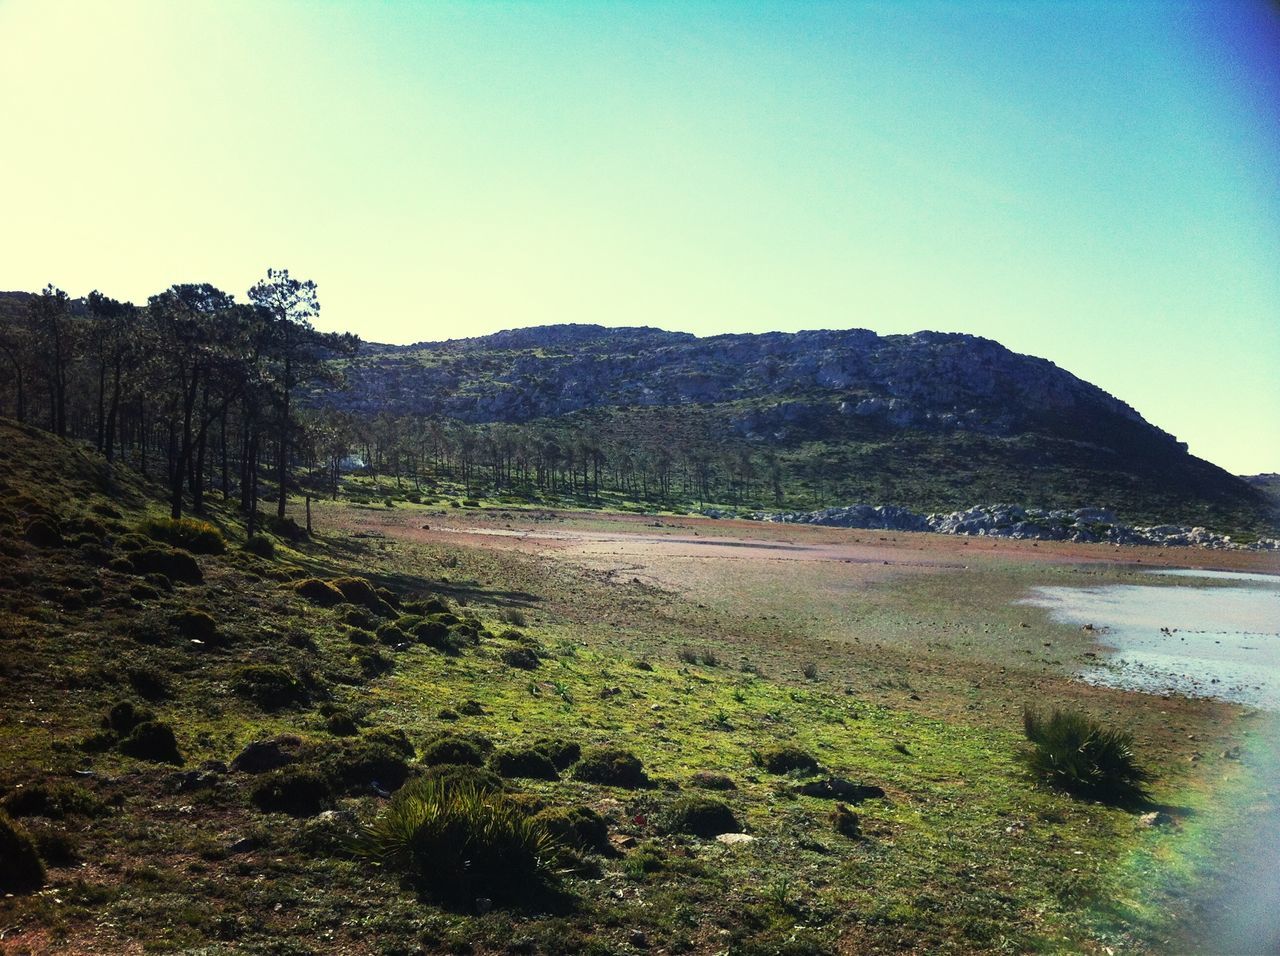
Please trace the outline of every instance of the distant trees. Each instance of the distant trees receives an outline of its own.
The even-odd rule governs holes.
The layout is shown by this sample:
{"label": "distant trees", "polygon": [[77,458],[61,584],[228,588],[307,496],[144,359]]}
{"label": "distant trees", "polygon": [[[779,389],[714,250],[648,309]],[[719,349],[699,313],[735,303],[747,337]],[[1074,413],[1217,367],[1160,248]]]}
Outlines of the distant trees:
{"label": "distant trees", "polygon": [[[286,270],[269,270],[244,304],[208,283],[178,284],[150,297],[142,308],[95,291],[81,301],[50,285],[38,295],[0,293],[0,412],[26,421],[35,417],[54,434],[88,441],[111,462],[123,457],[147,474],[152,462],[162,461],[172,515],[179,518],[186,508],[201,512],[207,488],[217,485],[226,499],[238,486],[241,506],[255,523],[262,461],[269,461],[278,491],[276,514],[283,518],[296,449],[313,447],[306,430],[323,420],[312,415],[301,421],[296,410],[297,393],[316,383],[338,380],[331,358],[353,353],[359,344],[354,336],[317,333],[310,321],[319,311],[315,283],[292,278]],[[336,455],[338,433],[329,428],[322,440],[326,455]],[[348,440],[350,425],[340,431]]]}

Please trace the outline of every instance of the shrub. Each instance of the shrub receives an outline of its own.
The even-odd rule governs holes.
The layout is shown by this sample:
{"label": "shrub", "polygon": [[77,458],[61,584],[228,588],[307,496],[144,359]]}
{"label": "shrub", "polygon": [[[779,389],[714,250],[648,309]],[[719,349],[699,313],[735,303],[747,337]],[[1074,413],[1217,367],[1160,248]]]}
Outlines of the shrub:
{"label": "shrub", "polygon": [[385,645],[394,647],[409,642],[409,636],[395,624],[385,623],[378,626],[375,632],[377,640]]}
{"label": "shrub", "polygon": [[266,773],[255,786],[251,794],[252,804],[263,812],[279,812],[299,817],[314,816],[331,804],[333,795],[329,782],[325,775],[313,768],[302,766],[289,766]]}
{"label": "shrub", "polygon": [[461,652],[461,644],[454,636],[449,626],[434,618],[421,621],[414,626],[412,633],[423,644],[449,654],[456,654]]}
{"label": "shrub", "polygon": [[137,526],[138,532],[152,539],[180,547],[193,553],[202,554],[223,554],[226,549],[226,542],[220,530],[208,522],[190,518],[173,519],[169,518],[147,519]]}
{"label": "shrub", "polygon": [[478,766],[484,763],[484,756],[492,747],[488,740],[478,735],[462,735],[446,734],[435,739],[424,748],[421,757],[421,762],[426,765],[447,764],[465,764]]}
{"label": "shrub", "polygon": [[70,866],[80,861],[77,842],[70,834],[49,826],[44,826],[29,831],[41,859],[51,866]]}
{"label": "shrub", "polygon": [[631,788],[646,786],[648,781],[641,761],[628,751],[619,748],[606,746],[591,748],[584,752],[580,761],[574,769],[574,776],[578,779],[586,782]]}
{"label": "shrub", "polygon": [[842,803],[837,803],[829,815],[829,821],[834,832],[851,839],[858,839],[861,835],[859,816],[846,805]]}
{"label": "shrub", "polygon": [[38,782],[16,789],[6,795],[0,802],[0,807],[11,817],[41,816],[51,819],[61,819],[69,815],[95,816],[102,812],[102,803],[83,787],[70,783],[59,783],[49,784]]}
{"label": "shrub", "polygon": [[255,535],[247,538],[242,547],[244,551],[264,559],[275,559],[275,545],[270,539],[260,535]]}
{"label": "shrub", "polygon": [[135,572],[142,574],[158,574],[163,575],[170,580],[188,583],[200,583],[204,580],[201,570],[193,555],[186,551],[170,548],[146,547],[132,553],[129,560]]}
{"label": "shrub", "polygon": [[515,627],[525,627],[527,624],[526,614],[520,609],[516,608],[507,608],[502,613],[502,621]]}
{"label": "shrub", "polygon": [[713,838],[723,833],[740,832],[741,826],[728,806],[720,800],[702,796],[690,796],[678,800],[665,815],[664,828],[671,833],[684,833],[706,838]]}
{"label": "shrub", "polygon": [[282,518],[273,513],[262,517],[261,525],[278,537],[291,541],[300,541],[307,536],[306,530],[297,524],[293,518],[287,516]]}
{"label": "shrub", "polygon": [[548,780],[556,780],[560,777],[556,768],[547,755],[539,749],[527,747],[511,747],[498,750],[489,759],[489,766],[502,777],[513,778],[526,778]]}
{"label": "shrub", "polygon": [[540,663],[536,655],[530,650],[524,647],[516,647],[502,651],[501,658],[508,666],[519,669],[528,670],[536,669]]}
{"label": "shrub", "polygon": [[382,744],[394,750],[407,758],[412,759],[416,754],[416,749],[403,729],[375,729],[366,734],[365,740]]}
{"label": "shrub", "polygon": [[359,667],[364,678],[371,679],[394,670],[395,662],[379,650],[369,647],[357,647],[352,655],[352,661]]}
{"label": "shrub", "polygon": [[599,853],[608,853],[612,851],[606,823],[598,813],[584,806],[569,807],[549,807],[535,814],[532,821],[542,828],[559,843],[575,849]]}
{"label": "shrub", "polygon": [[0,893],[28,893],[40,889],[44,884],[45,870],[34,844],[26,829],[13,821],[5,814],[0,813]]}
{"label": "shrub", "polygon": [[795,772],[806,774],[818,773],[820,766],[818,762],[812,755],[796,747],[788,745],[779,745],[753,754],[754,762],[768,773],[780,775]]}
{"label": "shrub", "polygon": [[274,711],[307,703],[310,698],[309,692],[301,680],[282,666],[271,664],[249,664],[240,666],[236,671],[231,686],[236,695],[253,702],[266,711]]}
{"label": "shrub", "polygon": [[552,837],[517,806],[499,794],[464,786],[450,786],[439,780],[420,780],[396,793],[385,811],[361,832],[360,846],[363,852],[383,865],[405,873],[422,890],[448,900],[471,903],[479,896],[509,904],[527,899],[554,884],[556,876],[552,866],[557,846]]}
{"label": "shrub", "polygon": [[1149,773],[1138,765],[1132,747],[1134,738],[1127,732],[1106,728],[1081,712],[1055,710],[1048,718],[1029,708],[1024,711],[1024,732],[1032,747],[1025,758],[1032,773],[1045,784],[1076,795],[1114,803],[1135,802],[1145,798]]}
{"label": "shrub", "polygon": [[171,621],[178,631],[186,638],[213,644],[217,639],[217,626],[213,617],[208,613],[202,610],[189,607],[173,615]]}
{"label": "shrub", "polygon": [[341,591],[328,582],[313,578],[308,578],[295,584],[294,589],[298,594],[311,603],[324,607],[331,607],[344,602],[344,597]]}
{"label": "shrub", "polygon": [[137,725],[128,736],[120,741],[118,748],[121,753],[139,759],[181,765],[184,761],[178,749],[176,738],[170,724],[158,721],[147,721]]}
{"label": "shrub", "polygon": [[372,632],[379,626],[378,620],[365,609],[357,607],[350,607],[342,615],[342,621],[352,627]]}

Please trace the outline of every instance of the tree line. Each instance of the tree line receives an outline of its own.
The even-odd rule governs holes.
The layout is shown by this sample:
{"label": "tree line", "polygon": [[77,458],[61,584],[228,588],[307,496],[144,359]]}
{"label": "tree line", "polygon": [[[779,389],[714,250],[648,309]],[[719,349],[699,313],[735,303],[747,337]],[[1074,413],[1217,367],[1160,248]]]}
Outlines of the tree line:
{"label": "tree line", "polygon": [[203,514],[208,489],[216,487],[226,499],[235,493],[254,533],[262,475],[275,479],[277,519],[285,519],[291,469],[298,446],[310,444],[307,421],[297,413],[297,395],[321,383],[335,384],[333,356],[354,353],[359,343],[355,336],[319,333],[312,324],[320,309],[315,283],[274,268],[248,291],[246,303],[208,283],[173,285],[138,305],[96,292],[76,301],[52,284],[36,295],[4,297],[0,326],[0,409],[20,421],[42,427],[59,436],[90,442],[109,461],[124,461],[166,483],[172,517],[181,518],[185,510]]}

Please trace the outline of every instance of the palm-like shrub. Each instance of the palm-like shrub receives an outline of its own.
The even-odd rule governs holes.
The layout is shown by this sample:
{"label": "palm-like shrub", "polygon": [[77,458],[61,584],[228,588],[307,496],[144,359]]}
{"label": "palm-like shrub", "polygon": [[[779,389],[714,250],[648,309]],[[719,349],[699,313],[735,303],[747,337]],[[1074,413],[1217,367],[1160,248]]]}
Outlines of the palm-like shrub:
{"label": "palm-like shrub", "polygon": [[1073,794],[1114,803],[1134,802],[1145,798],[1149,773],[1138,764],[1133,751],[1133,737],[1128,732],[1106,728],[1085,714],[1074,711],[1054,711],[1047,717],[1028,707],[1024,712],[1024,732],[1032,747],[1026,756],[1027,764],[1035,776],[1047,784]]}
{"label": "palm-like shrub", "polygon": [[559,846],[551,835],[505,795],[466,784],[451,785],[442,779],[419,779],[396,792],[384,812],[362,830],[358,845],[363,854],[384,866],[407,874],[420,889],[442,899],[468,903],[481,896],[505,903],[518,902],[553,884],[556,878],[553,863]]}

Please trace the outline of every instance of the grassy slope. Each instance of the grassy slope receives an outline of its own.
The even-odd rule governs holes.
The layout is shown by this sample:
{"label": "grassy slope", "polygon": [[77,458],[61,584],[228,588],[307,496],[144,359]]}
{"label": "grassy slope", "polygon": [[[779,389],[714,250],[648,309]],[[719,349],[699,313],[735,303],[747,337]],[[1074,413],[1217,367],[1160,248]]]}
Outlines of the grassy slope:
{"label": "grassy slope", "polygon": [[[973,673],[909,673],[908,655],[896,667],[938,710],[910,707],[902,691],[875,694],[833,648],[817,683],[791,679],[814,649],[777,640],[777,628],[724,607],[705,607],[509,555],[331,533],[270,563],[236,553],[200,559],[206,582],[139,600],[127,596],[138,579],[102,569],[78,550],[28,547],[12,525],[1,528],[0,787],[78,778],[113,810],[99,818],[32,823],[71,835],[83,863],[51,870],[52,892],[0,901],[0,920],[10,947],[115,951],[143,943],[160,951],[220,942],[260,952],[501,951],[515,939],[541,952],[626,951],[634,931],[669,952],[818,952],[881,949],[1101,952],[1103,946],[1158,950],[1188,913],[1177,901],[1196,871],[1182,853],[1206,825],[1189,822],[1174,833],[1140,829],[1128,812],[1077,802],[1033,787],[1017,763],[1017,722],[971,689]],[[163,673],[172,693],[154,708],[174,724],[188,767],[230,758],[250,739],[280,730],[323,739],[323,723],[313,707],[268,716],[227,691],[233,668],[246,661],[272,661],[312,673],[370,728],[402,728],[419,744],[443,726],[437,711],[474,698],[486,711],[452,725],[506,741],[550,731],[586,742],[622,741],[642,758],[659,786],[633,792],[566,781],[523,786],[555,803],[588,803],[640,844],[622,857],[599,859],[599,878],[566,880],[577,906],[563,914],[449,912],[415,898],[379,870],[313,846],[311,824],[250,809],[247,779],[227,773],[212,790],[175,794],[170,769],[113,754],[88,757],[76,748],[114,701],[132,696],[125,673],[131,666]],[[502,610],[522,609],[547,658],[535,673],[511,670],[497,656],[508,644],[493,638],[455,659],[419,646],[395,653],[395,671],[371,680],[360,679],[338,614],[302,603],[280,578],[358,568],[405,594],[436,593],[467,603],[496,631]],[[140,481],[110,478],[100,461],[44,436],[0,423],[0,491],[9,519],[46,508],[69,520],[97,506],[114,507],[105,545],[153,508]],[[774,740],[793,740],[840,774],[885,787],[888,799],[862,803],[864,840],[837,837],[825,822],[830,803],[791,795],[786,781],[753,768],[751,750]],[[657,834],[653,823],[698,769],[724,772],[739,785],[726,799],[759,839],[743,848]],[[207,608],[234,642],[225,650],[131,639],[130,627],[188,605]],[[909,631],[938,613],[969,614],[946,590],[891,598],[873,626]],[[1201,805],[1205,783],[1171,738],[1160,739],[1160,796]],[[686,646],[713,646],[731,666],[683,665],[675,652]],[[380,800],[369,795],[342,804],[358,815],[376,813]],[[740,656],[764,665],[765,676],[736,669]],[[291,645],[289,635],[307,635],[315,648]],[[240,529],[225,516],[219,519],[233,538]]]}

